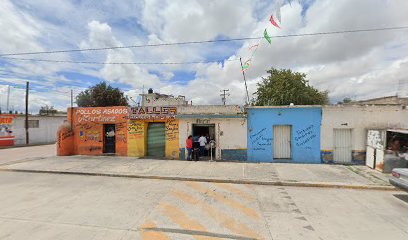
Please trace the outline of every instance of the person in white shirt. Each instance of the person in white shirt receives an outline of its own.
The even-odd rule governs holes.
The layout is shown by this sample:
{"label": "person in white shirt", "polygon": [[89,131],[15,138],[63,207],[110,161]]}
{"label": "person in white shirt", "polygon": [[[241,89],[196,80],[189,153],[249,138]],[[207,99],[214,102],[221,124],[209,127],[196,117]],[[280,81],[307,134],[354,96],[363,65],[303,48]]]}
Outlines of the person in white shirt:
{"label": "person in white shirt", "polygon": [[203,156],[204,156],[205,144],[206,146],[207,141],[206,137],[204,135],[200,135],[202,136],[198,139],[198,141],[200,145],[200,155]]}

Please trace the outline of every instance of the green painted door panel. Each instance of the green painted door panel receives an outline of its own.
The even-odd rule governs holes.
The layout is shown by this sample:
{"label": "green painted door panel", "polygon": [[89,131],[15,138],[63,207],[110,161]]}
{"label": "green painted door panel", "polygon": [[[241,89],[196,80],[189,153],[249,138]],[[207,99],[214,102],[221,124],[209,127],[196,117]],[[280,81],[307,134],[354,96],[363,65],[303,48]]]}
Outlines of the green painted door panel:
{"label": "green painted door panel", "polygon": [[148,127],[147,152],[147,156],[158,157],[165,157],[165,123],[149,123]]}

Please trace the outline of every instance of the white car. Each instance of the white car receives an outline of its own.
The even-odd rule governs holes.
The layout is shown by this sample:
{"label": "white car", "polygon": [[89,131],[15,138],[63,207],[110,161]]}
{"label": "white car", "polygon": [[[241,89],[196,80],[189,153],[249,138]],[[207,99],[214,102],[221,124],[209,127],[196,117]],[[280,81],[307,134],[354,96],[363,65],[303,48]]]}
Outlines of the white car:
{"label": "white car", "polygon": [[408,168],[394,168],[392,171],[392,175],[389,180],[390,183],[395,186],[399,188],[403,189],[408,192]]}

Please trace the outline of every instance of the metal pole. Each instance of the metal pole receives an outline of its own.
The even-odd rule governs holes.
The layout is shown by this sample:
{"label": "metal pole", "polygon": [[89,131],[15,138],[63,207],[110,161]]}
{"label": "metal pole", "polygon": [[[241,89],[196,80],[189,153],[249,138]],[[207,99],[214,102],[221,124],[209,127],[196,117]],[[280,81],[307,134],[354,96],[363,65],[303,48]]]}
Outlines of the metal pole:
{"label": "metal pole", "polygon": [[9,113],[9,104],[10,90],[10,85],[8,85],[7,101],[7,103],[6,107],[7,113]]}
{"label": "metal pole", "polygon": [[213,160],[213,158],[212,155],[213,157],[212,153],[213,149],[213,145],[215,144],[214,140],[211,140],[210,143],[210,157],[211,155],[210,162],[214,161]]}
{"label": "metal pole", "polygon": [[247,99],[247,103],[248,105],[250,100],[249,99],[248,89],[246,79],[245,72],[243,68],[242,59],[240,56],[240,62],[243,76],[245,84]]}
{"label": "metal pole", "polygon": [[71,88],[71,108],[73,108],[73,91]]}
{"label": "metal pole", "polygon": [[25,123],[26,139],[26,143],[28,146],[29,142],[29,134],[28,117],[28,107],[29,91],[29,83],[27,80],[26,85],[26,97],[25,102],[26,100],[25,105]]}
{"label": "metal pole", "polygon": [[211,145],[210,150],[211,154],[210,152],[211,159],[210,157],[210,161],[214,161],[212,159],[212,148],[213,150],[211,143],[210,145]]}

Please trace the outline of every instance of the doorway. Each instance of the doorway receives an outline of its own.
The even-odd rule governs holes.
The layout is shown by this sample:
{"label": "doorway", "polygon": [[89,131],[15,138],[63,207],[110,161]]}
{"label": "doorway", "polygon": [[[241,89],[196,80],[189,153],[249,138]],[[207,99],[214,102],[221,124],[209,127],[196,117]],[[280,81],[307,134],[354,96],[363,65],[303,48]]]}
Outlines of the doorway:
{"label": "doorway", "polygon": [[[210,158],[211,154],[210,141],[212,140],[216,141],[215,136],[215,124],[193,124],[192,127],[193,144],[193,148],[199,148],[199,143],[198,141],[199,137],[203,136],[207,138],[207,142],[203,157],[206,158]],[[216,153],[215,146],[212,149],[212,155],[214,159]]]}
{"label": "doorway", "polygon": [[165,123],[160,122],[156,122],[156,123],[153,122],[148,124],[147,135],[147,156],[151,157],[160,158],[164,158],[165,156]]}
{"label": "doorway", "polygon": [[273,128],[273,159],[284,159],[288,160],[291,159],[291,138],[292,126],[290,125],[274,125]]}
{"label": "doorway", "polygon": [[116,129],[115,124],[104,124],[104,141],[103,152],[109,154],[115,154],[116,150],[115,148],[116,144]]}
{"label": "doorway", "polygon": [[350,129],[334,129],[334,158],[334,162],[339,163],[351,163],[352,161],[352,130]]}

